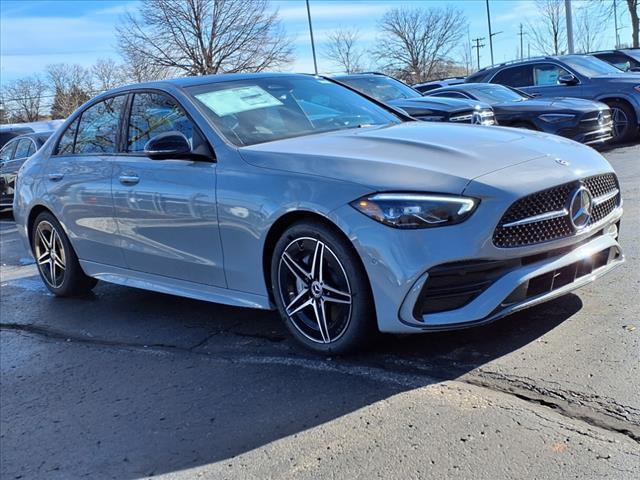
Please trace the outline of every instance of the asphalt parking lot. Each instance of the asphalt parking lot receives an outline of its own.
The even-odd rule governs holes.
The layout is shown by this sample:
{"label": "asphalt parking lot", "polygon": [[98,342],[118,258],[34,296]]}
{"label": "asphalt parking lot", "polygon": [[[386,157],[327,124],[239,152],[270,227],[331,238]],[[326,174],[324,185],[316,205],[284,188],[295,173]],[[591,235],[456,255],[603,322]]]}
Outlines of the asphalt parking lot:
{"label": "asphalt parking lot", "polygon": [[1,218],[0,478],[133,478],[156,476],[171,478],[468,478],[640,478],[640,145],[604,152],[620,175],[625,209],[620,238],[628,262],[603,279],[577,292],[479,329],[408,337],[385,336],[372,351],[346,358],[320,358],[298,348],[274,313],[228,307],[102,283],[86,298],[60,299],[48,294],[18,238],[10,216]]}

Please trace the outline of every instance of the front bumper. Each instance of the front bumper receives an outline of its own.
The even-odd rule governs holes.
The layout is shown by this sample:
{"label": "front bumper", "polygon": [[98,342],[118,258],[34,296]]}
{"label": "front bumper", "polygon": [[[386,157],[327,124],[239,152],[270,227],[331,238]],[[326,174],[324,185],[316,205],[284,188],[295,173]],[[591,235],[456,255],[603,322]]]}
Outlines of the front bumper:
{"label": "front bumper", "polygon": [[[399,319],[407,325],[423,330],[439,331],[469,327],[489,323],[510,314],[558,297],[592,282],[624,262],[624,256],[616,239],[609,231],[611,224],[599,230],[590,238],[577,244],[575,248],[566,248],[541,256],[523,257],[522,262],[511,260],[505,263],[505,272],[472,300],[459,308],[439,312],[421,314],[421,302],[430,300],[425,295],[429,273],[425,273],[416,283],[404,300],[400,309]],[[618,232],[617,224],[612,231]]]}
{"label": "front bumper", "polygon": [[[483,208],[465,222],[454,226],[421,230],[405,230],[393,229],[371,220],[349,206],[334,211],[333,219],[352,241],[365,267],[373,293],[379,331],[391,333],[409,333],[459,329],[488,323],[520,310],[546,301],[588,284],[621,264],[625,260],[616,238],[609,231],[618,224],[622,215],[621,207],[590,228],[571,237],[519,248],[496,248],[490,239],[497,219],[505,208],[487,198]],[[430,272],[441,266],[457,263],[482,262],[503,262],[510,267],[498,275],[492,276],[490,285],[474,298],[458,308],[416,316],[417,306]],[[588,259],[607,250],[606,263],[594,263],[592,268],[587,270]],[[558,279],[558,283],[544,285],[545,278]],[[530,284],[538,287],[527,293]]]}

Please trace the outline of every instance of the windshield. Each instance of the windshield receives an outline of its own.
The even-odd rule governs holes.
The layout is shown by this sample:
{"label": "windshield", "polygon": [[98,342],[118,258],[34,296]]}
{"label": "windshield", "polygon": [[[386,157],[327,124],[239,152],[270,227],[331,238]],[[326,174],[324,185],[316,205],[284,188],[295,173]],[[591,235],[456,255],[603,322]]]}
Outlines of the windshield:
{"label": "windshield", "polygon": [[592,56],[568,56],[563,58],[563,61],[579,73],[587,77],[591,77],[600,75],[615,74],[620,74],[620,70],[612,65]]}
{"label": "windshield", "polygon": [[633,58],[637,61],[640,62],[640,49],[633,49],[629,50],[624,50],[624,53],[629,56]]}
{"label": "windshield", "polygon": [[396,100],[416,98],[421,98],[422,96],[419,92],[398,81],[388,77],[380,75],[374,75],[366,77],[347,77],[337,78],[335,79],[350,86],[381,102]]}
{"label": "windshield", "polygon": [[238,146],[245,146],[299,136],[353,128],[400,123],[399,117],[352,91],[325,79],[309,76],[284,76],[211,83],[186,89],[200,105],[204,106],[208,117],[230,142]]}
{"label": "windshield", "polygon": [[477,100],[488,103],[519,101],[526,100],[528,97],[506,87],[499,85],[486,86],[470,88],[468,90]]}

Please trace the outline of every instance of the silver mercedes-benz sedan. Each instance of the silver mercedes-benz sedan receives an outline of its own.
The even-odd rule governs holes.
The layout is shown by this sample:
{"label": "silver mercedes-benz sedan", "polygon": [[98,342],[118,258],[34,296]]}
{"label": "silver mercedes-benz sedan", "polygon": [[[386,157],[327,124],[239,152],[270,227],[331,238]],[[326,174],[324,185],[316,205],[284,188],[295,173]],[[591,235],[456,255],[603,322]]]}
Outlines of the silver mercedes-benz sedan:
{"label": "silver mercedes-benz sedan", "polygon": [[250,74],[187,78],[136,85],[109,91],[84,104],[19,171],[14,207],[17,226],[34,256],[44,283],[55,295],[68,296],[86,293],[98,280],[226,304],[279,311],[293,335],[306,346],[319,352],[345,352],[360,346],[377,331],[403,333],[434,331],[481,325],[568,292],[594,280],[622,263],[623,255],[617,240],[622,208],[618,180],[607,160],[590,148],[556,136],[507,128],[417,122],[397,111],[322,77],[288,74]]}

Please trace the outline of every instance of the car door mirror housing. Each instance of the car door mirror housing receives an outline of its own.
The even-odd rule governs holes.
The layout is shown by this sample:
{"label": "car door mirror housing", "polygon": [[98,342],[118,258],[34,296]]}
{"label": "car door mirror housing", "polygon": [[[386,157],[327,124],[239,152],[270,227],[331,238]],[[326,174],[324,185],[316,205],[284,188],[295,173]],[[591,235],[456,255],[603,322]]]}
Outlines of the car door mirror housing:
{"label": "car door mirror housing", "polygon": [[558,78],[558,83],[568,85],[574,85],[578,83],[578,79],[572,74],[567,74],[565,75],[560,75]]}
{"label": "car door mirror housing", "polygon": [[188,158],[192,156],[192,150],[188,140],[182,133],[175,131],[171,131],[162,133],[151,139],[147,142],[144,148],[144,152],[149,158],[158,160],[169,159]]}

